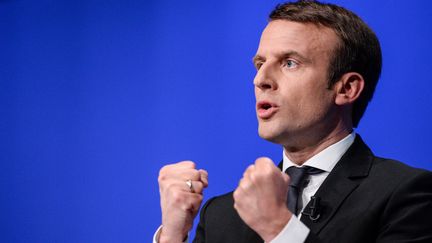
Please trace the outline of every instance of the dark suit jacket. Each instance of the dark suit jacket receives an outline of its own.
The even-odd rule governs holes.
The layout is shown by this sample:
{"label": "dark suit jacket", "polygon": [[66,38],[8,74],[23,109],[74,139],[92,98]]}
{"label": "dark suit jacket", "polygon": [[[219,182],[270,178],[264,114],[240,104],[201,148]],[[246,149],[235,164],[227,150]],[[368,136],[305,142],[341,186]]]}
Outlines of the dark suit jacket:
{"label": "dark suit jacket", "polygon": [[[330,173],[315,195],[321,199],[320,206],[320,218],[314,222],[307,216],[301,217],[301,221],[311,230],[306,242],[353,243],[384,242],[425,242],[432,243],[432,172],[413,168],[396,161],[375,157],[357,134],[355,141]],[[209,199],[201,210],[200,219],[196,232],[195,243],[205,242],[210,243],[247,243],[264,242],[261,238],[243,222],[233,207],[233,200],[232,193]]]}

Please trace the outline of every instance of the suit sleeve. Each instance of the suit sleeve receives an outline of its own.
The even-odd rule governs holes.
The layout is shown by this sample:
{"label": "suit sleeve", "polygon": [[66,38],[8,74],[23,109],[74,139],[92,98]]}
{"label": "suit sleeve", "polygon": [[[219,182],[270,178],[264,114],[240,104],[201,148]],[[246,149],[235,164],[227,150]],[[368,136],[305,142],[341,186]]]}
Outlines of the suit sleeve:
{"label": "suit sleeve", "polygon": [[205,203],[201,209],[200,213],[199,222],[196,229],[195,237],[193,241],[193,243],[204,243],[206,234],[205,233],[205,219],[206,211],[209,205],[214,198],[212,198]]}
{"label": "suit sleeve", "polygon": [[399,242],[421,243],[432,242],[432,172],[424,171],[408,180],[401,183],[394,191],[386,207],[383,212],[379,225],[381,226],[376,242],[382,243]]}

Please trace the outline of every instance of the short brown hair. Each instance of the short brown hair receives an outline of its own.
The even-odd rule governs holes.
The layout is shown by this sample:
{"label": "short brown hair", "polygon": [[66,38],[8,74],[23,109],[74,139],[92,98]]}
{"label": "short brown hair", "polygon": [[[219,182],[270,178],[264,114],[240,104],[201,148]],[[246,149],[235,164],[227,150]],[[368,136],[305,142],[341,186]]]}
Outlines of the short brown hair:
{"label": "short brown hair", "polygon": [[381,50],[379,40],[373,31],[354,13],[342,7],[333,4],[321,3],[317,1],[306,1],[301,1],[284,3],[276,6],[269,16],[270,20],[285,20],[303,23],[310,23],[327,27],[331,29],[336,33],[340,40],[339,44],[334,51],[333,55],[328,68],[329,87],[332,87],[346,72],[356,72],[363,76],[365,83],[364,89],[360,96],[353,105],[352,116],[353,127],[356,127],[364,113],[369,102],[372,98],[373,94],[381,72],[382,62]]}

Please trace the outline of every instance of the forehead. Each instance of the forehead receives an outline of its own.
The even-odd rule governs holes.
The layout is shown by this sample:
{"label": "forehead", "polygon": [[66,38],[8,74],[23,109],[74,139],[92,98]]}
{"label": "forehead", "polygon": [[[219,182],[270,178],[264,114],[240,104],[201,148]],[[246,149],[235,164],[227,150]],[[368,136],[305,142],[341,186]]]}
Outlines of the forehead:
{"label": "forehead", "polygon": [[263,56],[276,55],[280,52],[285,52],[294,51],[308,57],[314,58],[312,57],[327,54],[331,54],[339,40],[339,39],[333,30],[324,26],[320,26],[310,23],[301,23],[284,20],[273,20],[267,25],[262,34],[258,48],[257,55]]}

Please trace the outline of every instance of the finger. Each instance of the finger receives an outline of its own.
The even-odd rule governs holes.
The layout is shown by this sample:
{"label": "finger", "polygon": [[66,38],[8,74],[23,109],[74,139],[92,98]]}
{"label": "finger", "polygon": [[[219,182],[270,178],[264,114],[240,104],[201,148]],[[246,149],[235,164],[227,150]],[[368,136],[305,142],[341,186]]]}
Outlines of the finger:
{"label": "finger", "polygon": [[243,177],[249,177],[249,175],[255,171],[255,166],[256,165],[252,164],[250,165],[249,165],[243,174]]}
{"label": "finger", "polygon": [[261,157],[255,160],[255,165],[259,168],[266,167],[270,165],[274,166],[274,162],[269,158],[267,157]]}
{"label": "finger", "polygon": [[160,179],[176,179],[185,181],[188,180],[200,180],[201,176],[198,170],[189,168],[177,168],[179,169],[171,170],[166,170],[162,173],[159,175]]}
{"label": "finger", "polygon": [[166,165],[161,168],[161,171],[168,170],[168,171],[172,170],[185,169],[194,169],[196,166],[194,162],[192,161],[182,161],[180,162]]}
{"label": "finger", "polygon": [[239,181],[238,186],[239,188],[242,183],[244,179],[244,177],[242,177]]}
{"label": "finger", "polygon": [[189,185],[189,181],[186,181],[185,183],[186,191],[188,191],[192,193],[195,193],[202,194],[204,188],[204,184],[200,181],[190,181],[190,187]]}
{"label": "finger", "polygon": [[245,193],[241,188],[237,188],[233,193],[233,195],[234,205],[233,205],[236,210],[237,211],[241,210],[242,206],[243,206],[245,197],[246,197]]}
{"label": "finger", "polygon": [[280,174],[280,170],[274,163],[270,158],[264,157],[260,157],[262,158],[259,158],[255,161],[256,169],[261,174],[266,176],[272,176],[276,175],[278,176]]}
{"label": "finger", "polygon": [[[161,168],[159,172],[159,180],[162,180],[171,177],[175,177],[187,171],[195,171],[195,165],[196,164],[191,161],[185,161],[181,162],[178,162],[180,163],[166,165]],[[191,173],[195,173],[197,172],[193,172]],[[191,179],[195,179],[197,178],[193,178]]]}
{"label": "finger", "polygon": [[195,162],[187,160],[186,161],[182,161],[175,164],[174,165],[178,166],[180,168],[192,168],[192,169],[196,168],[196,166]]}
{"label": "finger", "polygon": [[245,196],[244,191],[242,188],[238,187],[237,187],[235,191],[233,193],[233,198],[235,203],[239,203]]}
{"label": "finger", "polygon": [[245,177],[244,177],[240,180],[239,184],[238,189],[242,190],[244,192],[248,192],[250,189],[252,185],[252,184],[249,178]]}
{"label": "finger", "polygon": [[200,179],[204,186],[205,187],[209,186],[208,185],[208,172],[206,170],[200,169],[199,171],[200,175]]}
{"label": "finger", "polygon": [[188,182],[189,184],[188,180],[169,179],[164,181],[160,185],[160,190],[165,194],[174,194],[179,192],[195,193],[195,190],[198,190],[201,194],[202,192],[202,186],[198,185],[194,185],[194,181],[190,181],[191,185],[191,187],[189,187]]}
{"label": "finger", "polygon": [[178,178],[176,179],[187,180],[193,180],[198,181],[201,179],[201,175],[199,171],[195,169],[185,169],[172,173]]}

